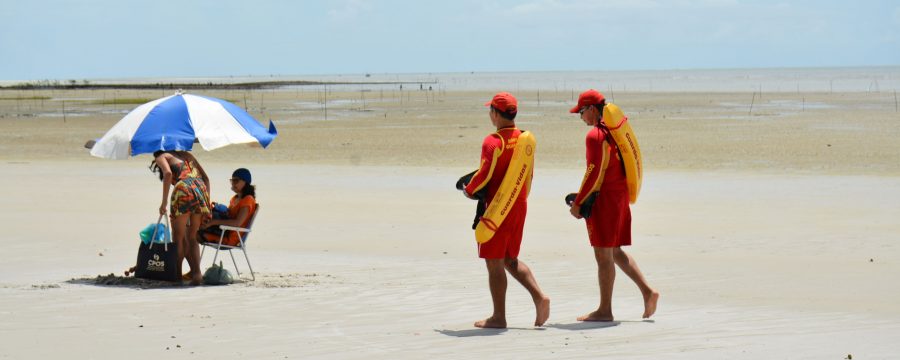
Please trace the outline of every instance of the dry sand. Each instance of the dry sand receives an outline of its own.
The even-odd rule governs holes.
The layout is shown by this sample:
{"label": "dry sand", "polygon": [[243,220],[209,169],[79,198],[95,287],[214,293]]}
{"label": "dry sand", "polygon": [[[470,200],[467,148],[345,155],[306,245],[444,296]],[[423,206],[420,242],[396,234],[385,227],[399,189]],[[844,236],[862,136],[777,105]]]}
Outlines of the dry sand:
{"label": "dry sand", "polygon": [[[575,190],[581,179],[584,126],[563,111],[571,104],[570,94],[522,94],[520,127],[534,130],[538,138],[538,159],[522,254],[553,303],[547,327],[532,328],[533,310],[526,292],[511,282],[508,293],[508,330],[480,330],[470,325],[491,312],[485,270],[476,256],[470,228],[474,204],[451,188],[457,177],[476,167],[480,139],[490,131],[483,104],[491,93],[432,92],[382,93],[330,93],[327,121],[317,91],[210,92],[241,104],[245,95],[251,114],[277,122],[281,134],[268,150],[233,147],[197,155],[213,177],[213,198],[225,201],[227,179],[234,167],[247,166],[253,171],[262,209],[248,248],[258,279],[223,287],[175,287],[97,275],[118,274],[134,262],[138,230],[155,219],[160,183],[147,171],[148,156],[118,162],[91,158],[80,145],[99,136],[134,105],[101,105],[88,99],[159,97],[161,92],[37,91],[0,91],[0,188],[7,189],[1,208],[5,259],[0,264],[0,359],[41,358],[455,358],[477,356],[508,358],[798,358],[895,358],[900,327],[900,221],[900,118],[888,93],[772,93],[756,99],[750,114],[750,93],[616,93],[617,102],[632,118],[648,163],[644,190],[634,212],[635,246],[629,247],[651,284],[663,292],[659,310],[651,321],[642,321],[640,294],[626,276],[618,275],[613,305],[618,322],[580,324],[573,319],[597,306],[596,270],[582,223],[568,216],[561,195]],[[52,99],[14,100],[44,95]],[[236,254],[242,273],[247,264]]]}

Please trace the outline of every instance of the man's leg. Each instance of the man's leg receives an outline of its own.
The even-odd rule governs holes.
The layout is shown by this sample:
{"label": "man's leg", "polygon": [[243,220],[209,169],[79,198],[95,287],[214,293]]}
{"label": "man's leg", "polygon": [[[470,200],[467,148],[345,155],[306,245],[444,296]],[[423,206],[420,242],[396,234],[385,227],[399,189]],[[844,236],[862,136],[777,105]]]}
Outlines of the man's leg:
{"label": "man's leg", "polygon": [[516,280],[526,288],[532,297],[536,310],[535,326],[542,326],[549,317],[550,309],[550,300],[548,296],[541,291],[529,267],[517,259],[511,258],[506,258],[504,262],[507,270]]}
{"label": "man's leg", "polygon": [[613,255],[615,263],[632,279],[639,288],[643,296],[645,309],[643,318],[648,318],[655,313],[656,308],[659,297],[659,292],[649,286],[638,266],[633,258],[619,247],[613,249]]}
{"label": "man's leg", "polygon": [[615,263],[613,257],[613,248],[593,246],[598,268],[598,276],[600,292],[600,305],[596,311],[580,317],[576,320],[583,321],[613,321],[613,317],[611,307],[612,292],[615,279]]}
{"label": "man's leg", "polygon": [[505,309],[505,299],[507,284],[506,273],[504,269],[504,259],[485,259],[489,277],[489,286],[493,303],[493,315],[486,319],[475,322],[474,326],[484,328],[506,328]]}

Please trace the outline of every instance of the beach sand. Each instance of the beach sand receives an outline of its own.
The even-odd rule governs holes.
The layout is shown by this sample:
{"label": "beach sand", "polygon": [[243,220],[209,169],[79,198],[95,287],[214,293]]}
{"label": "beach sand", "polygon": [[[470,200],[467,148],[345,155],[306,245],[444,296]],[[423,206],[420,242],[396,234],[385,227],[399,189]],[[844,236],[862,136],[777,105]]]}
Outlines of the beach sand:
{"label": "beach sand", "polygon": [[[616,101],[631,118],[645,155],[647,173],[641,197],[633,208],[635,245],[627,249],[662,296],[656,316],[642,321],[641,294],[622,272],[617,278],[613,306],[616,323],[578,323],[574,318],[596,308],[598,297],[596,269],[583,222],[570,218],[561,198],[581,183],[585,126],[565,112],[573,103],[569,93],[520,94],[519,127],[535,131],[538,142],[537,163],[521,256],[552,300],[551,317],[544,328],[532,328],[534,311],[528,294],[511,279],[507,297],[509,330],[476,330],[471,323],[490,315],[485,265],[477,257],[470,227],[475,205],[452,187],[458,177],[476,167],[481,139],[491,131],[483,103],[491,97],[489,92],[330,93],[327,119],[317,91],[210,92],[240,104],[245,95],[252,115],[276,121],[280,135],[268,150],[236,146],[210,152],[195,152],[210,174],[214,200],[230,198],[226,180],[237,166],[252,169],[261,209],[247,248],[258,279],[251,282],[242,254],[234,254],[244,279],[228,287],[175,287],[121,278],[121,272],[135,262],[138,230],[155,220],[161,185],[147,170],[148,155],[118,162],[92,158],[82,146],[86,140],[98,137],[134,105],[97,104],[88,99],[160,97],[160,92],[71,91],[0,91],[0,188],[6,189],[1,213],[5,255],[0,267],[0,358],[74,358],[455,358],[477,356],[508,358],[842,358],[893,358],[900,329],[900,238],[900,142],[900,118],[888,93],[775,93],[756,96],[750,112],[751,93],[616,93]],[[51,99],[13,100],[45,96]]]}

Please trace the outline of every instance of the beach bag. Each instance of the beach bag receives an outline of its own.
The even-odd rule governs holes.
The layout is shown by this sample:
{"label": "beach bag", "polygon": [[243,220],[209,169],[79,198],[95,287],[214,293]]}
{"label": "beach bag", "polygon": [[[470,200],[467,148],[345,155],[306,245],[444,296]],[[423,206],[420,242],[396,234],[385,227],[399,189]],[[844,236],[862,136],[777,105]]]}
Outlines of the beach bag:
{"label": "beach bag", "polygon": [[233,283],[233,278],[229,271],[224,268],[222,263],[220,260],[220,264],[214,264],[204,272],[203,279],[204,284],[209,285],[225,285]]}
{"label": "beach bag", "polygon": [[[182,281],[181,274],[181,263],[178,259],[177,245],[171,241],[170,227],[168,217],[161,214],[149,239],[157,239],[159,231],[164,232],[161,243],[156,241],[140,242],[134,276],[140,278],[165,281],[178,282]],[[166,220],[166,224],[162,226],[161,222],[164,217]]]}

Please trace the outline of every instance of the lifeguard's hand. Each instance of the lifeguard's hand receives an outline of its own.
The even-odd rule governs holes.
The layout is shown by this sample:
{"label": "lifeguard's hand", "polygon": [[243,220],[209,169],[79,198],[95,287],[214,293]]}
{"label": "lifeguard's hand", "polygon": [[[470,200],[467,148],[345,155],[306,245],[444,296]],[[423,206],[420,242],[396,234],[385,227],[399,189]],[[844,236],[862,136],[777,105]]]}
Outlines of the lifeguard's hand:
{"label": "lifeguard's hand", "polygon": [[479,199],[472,195],[470,195],[465,191],[465,189],[462,189],[461,192],[468,198],[473,200],[477,200]]}
{"label": "lifeguard's hand", "polygon": [[166,208],[166,204],[162,204],[159,208],[159,214],[162,215],[166,214],[167,210]]}
{"label": "lifeguard's hand", "polygon": [[577,219],[582,219],[582,217],[580,213],[580,207],[582,206],[576,205],[572,205],[570,208],[570,214]]}

